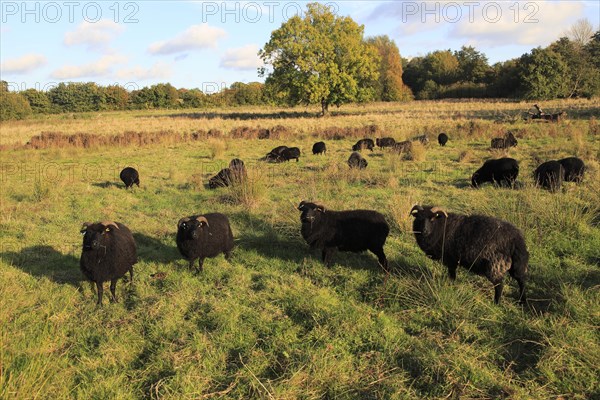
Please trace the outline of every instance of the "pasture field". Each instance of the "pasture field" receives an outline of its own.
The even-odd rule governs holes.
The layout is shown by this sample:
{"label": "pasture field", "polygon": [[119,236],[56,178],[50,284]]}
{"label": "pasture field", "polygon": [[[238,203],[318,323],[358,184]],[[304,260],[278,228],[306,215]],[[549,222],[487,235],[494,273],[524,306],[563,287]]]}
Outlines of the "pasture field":
{"label": "pasture field", "polygon": [[[396,399],[431,398],[600,399],[600,121],[597,101],[548,101],[545,111],[566,110],[569,118],[557,124],[523,122],[520,116],[531,104],[506,102],[423,102],[345,106],[324,118],[314,118],[315,109],[252,109],[122,112],[46,116],[1,124],[0,309],[0,399],[128,399],[149,398],[190,399],[230,398],[309,399],[325,398]],[[523,231],[530,254],[527,306],[518,305],[516,284],[508,275],[500,306],[493,305],[493,288],[487,280],[459,269],[457,282],[449,281],[445,267],[423,255],[413,238],[409,211],[416,203],[442,206],[452,212],[489,214],[511,222]],[[326,268],[300,237],[298,204],[301,199],[318,200],[332,209],[372,208],[383,213],[392,228],[385,249],[392,270],[388,280],[372,254],[337,253],[333,267]],[[97,307],[95,290],[79,272],[82,221],[116,220],[130,226],[138,245],[138,258],[133,285],[125,277],[117,286],[118,302]],[[183,216],[214,211],[229,215],[237,245],[229,262],[221,256],[205,261],[203,274],[193,275],[175,247],[176,222]],[[350,171],[346,164],[352,144],[362,137],[392,136],[399,140],[426,133],[434,140],[426,146],[418,146],[411,159],[380,150],[362,152],[370,163],[365,171]],[[589,168],[583,184],[567,183],[555,194],[534,187],[531,175],[538,162],[575,155],[584,159]],[[486,160],[507,154],[521,162],[517,188],[470,187],[470,175]],[[246,161],[250,182],[240,188],[206,189],[207,180],[235,156]],[[257,160],[280,144],[300,146],[303,154],[298,163],[268,164]],[[520,144],[506,152],[489,151],[490,138],[513,130]],[[126,191],[117,176],[125,165],[140,170],[141,187]],[[98,139],[127,133],[137,133],[136,140],[155,135],[154,143],[119,141],[109,147]],[[43,131],[56,134],[36,150],[22,146]],[[312,143],[323,138],[329,147],[326,156],[312,156]],[[84,141],[57,140],[57,134],[89,134]],[[447,147],[439,147],[435,139],[442,130],[451,137]],[[275,138],[256,139],[258,128],[270,129]]]}

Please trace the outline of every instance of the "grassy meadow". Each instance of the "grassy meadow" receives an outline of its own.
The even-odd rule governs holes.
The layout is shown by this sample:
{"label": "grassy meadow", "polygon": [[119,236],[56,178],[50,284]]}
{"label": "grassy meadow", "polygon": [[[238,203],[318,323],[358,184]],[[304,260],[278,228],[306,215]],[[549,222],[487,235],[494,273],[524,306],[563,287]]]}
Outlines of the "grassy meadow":
{"label": "grassy meadow", "polygon": [[[545,102],[544,111],[566,110],[569,118],[557,124],[524,122],[521,117],[531,104],[514,102],[423,102],[343,106],[324,119],[315,117],[316,109],[239,108],[223,110],[174,110],[52,115],[1,124],[0,265],[0,398],[7,399],[159,399],[267,398],[272,399],[407,399],[420,398],[469,399],[600,399],[600,120],[600,108],[595,100]],[[516,283],[507,275],[501,305],[493,305],[493,288],[487,280],[459,269],[456,282],[449,281],[445,267],[423,255],[413,237],[409,212],[416,203],[442,206],[452,212],[489,214],[511,222],[524,232],[530,255],[527,306],[518,305]],[[387,280],[372,254],[336,253],[334,266],[326,268],[301,238],[298,205],[301,199],[318,200],[331,209],[371,208],[383,212],[392,228],[385,249],[392,271]],[[139,250],[133,285],[124,277],[117,286],[118,302],[97,307],[95,289],[79,272],[82,221],[119,220],[132,230]],[[176,223],[183,216],[218,211],[229,215],[237,245],[229,262],[221,256],[205,261],[203,274],[193,275],[175,247]],[[370,164],[365,171],[350,171],[346,164],[352,144],[366,132],[372,137],[391,136],[400,140],[427,133],[434,141],[406,156],[379,150],[363,152]],[[555,194],[533,187],[532,173],[539,162],[573,155],[584,159],[589,169],[582,184],[567,183]],[[517,188],[470,187],[470,175],[487,159],[507,155],[521,162]],[[154,143],[123,142],[110,147],[90,141],[84,146],[61,141],[35,150],[24,145],[42,132],[72,135],[113,136],[129,132],[162,136]],[[240,188],[207,189],[208,179],[233,158],[243,159],[249,171],[249,183]],[[272,148],[282,144],[301,147],[302,155],[298,163],[268,164],[258,160]],[[489,150],[490,139],[509,130],[514,132],[520,144],[506,152]],[[117,175],[127,165],[140,170],[141,187],[126,191]],[[317,140],[326,140],[328,153],[313,157],[310,147]],[[276,138],[258,139],[251,132],[261,128],[279,132]],[[442,130],[451,138],[446,148],[439,147],[435,139]]]}

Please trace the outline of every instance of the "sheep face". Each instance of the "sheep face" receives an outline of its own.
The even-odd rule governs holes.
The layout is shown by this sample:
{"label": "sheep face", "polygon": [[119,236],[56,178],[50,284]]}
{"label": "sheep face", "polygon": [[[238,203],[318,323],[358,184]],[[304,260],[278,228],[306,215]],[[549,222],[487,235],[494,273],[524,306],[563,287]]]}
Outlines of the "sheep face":
{"label": "sheep face", "polygon": [[437,227],[441,224],[444,224],[447,217],[447,213],[437,207],[428,207],[414,206],[410,214],[415,218],[413,222],[413,230],[416,235],[422,235],[423,237],[427,237],[438,231]]}
{"label": "sheep face", "polygon": [[101,248],[107,248],[110,242],[110,232],[114,229],[119,229],[117,225],[113,222],[103,222],[94,224],[88,223],[84,223],[81,232],[83,236],[83,246],[82,244],[83,251],[97,250]]}
{"label": "sheep face", "polygon": [[178,237],[184,240],[197,240],[201,236],[202,230],[208,226],[208,221],[203,217],[198,217],[195,219],[187,218],[183,218],[178,224]]}
{"label": "sheep face", "polygon": [[324,207],[316,204],[302,201],[298,208],[302,212],[300,218],[302,223],[312,224],[319,221],[321,219],[321,215],[325,212]]}

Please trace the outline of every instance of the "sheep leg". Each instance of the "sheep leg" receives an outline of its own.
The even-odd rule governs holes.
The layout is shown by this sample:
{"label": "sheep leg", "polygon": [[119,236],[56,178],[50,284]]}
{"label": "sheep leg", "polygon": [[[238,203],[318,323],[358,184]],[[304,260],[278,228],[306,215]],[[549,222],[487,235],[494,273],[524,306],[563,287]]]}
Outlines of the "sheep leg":
{"label": "sheep leg", "polygon": [[117,298],[116,297],[116,293],[115,293],[117,281],[119,279],[113,279],[112,281],[111,279],[110,290],[110,291],[112,295],[112,301],[114,302],[118,302]]}
{"label": "sheep leg", "polygon": [[324,263],[327,267],[331,267],[331,260],[335,252],[336,248],[329,248],[325,247],[322,252],[322,259]]}
{"label": "sheep leg", "polygon": [[133,270],[132,266],[129,270],[130,279],[130,283],[133,283]]}
{"label": "sheep leg", "polygon": [[495,304],[499,304],[503,289],[503,282],[501,279],[500,281],[496,283],[492,282],[494,283],[494,288],[495,292],[494,299]]}
{"label": "sheep leg", "polygon": [[525,279],[521,277],[517,278],[514,279],[516,279],[519,286],[519,302],[522,304],[526,304],[525,284]]}
{"label": "sheep leg", "polygon": [[225,251],[224,254],[225,259],[228,260],[231,258],[231,251]]}
{"label": "sheep leg", "polygon": [[456,281],[456,276],[457,266],[455,265],[453,266],[448,266],[448,271],[450,279],[454,281],[455,279]]}
{"label": "sheep leg", "polygon": [[386,273],[389,273],[388,268],[388,264],[387,259],[384,253],[383,248],[376,248],[378,249],[373,249],[370,251],[378,257],[378,261],[381,267],[383,268]]}
{"label": "sheep leg", "polygon": [[204,258],[200,257],[198,260],[198,268],[196,270],[197,273],[201,273],[203,270],[203,264]]}
{"label": "sheep leg", "polygon": [[103,286],[102,282],[97,281],[96,283],[98,299],[97,300],[97,305],[101,306],[102,304],[103,290]]}

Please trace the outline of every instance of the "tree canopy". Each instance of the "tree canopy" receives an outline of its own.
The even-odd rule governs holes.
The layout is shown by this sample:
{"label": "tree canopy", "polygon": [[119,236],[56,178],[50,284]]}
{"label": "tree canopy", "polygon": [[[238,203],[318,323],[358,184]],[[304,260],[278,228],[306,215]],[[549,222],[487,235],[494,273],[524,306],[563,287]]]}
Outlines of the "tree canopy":
{"label": "tree canopy", "polygon": [[[374,96],[373,83],[378,77],[377,65],[379,57],[375,49],[363,40],[364,26],[359,25],[350,18],[337,16],[325,5],[317,3],[309,3],[304,16],[294,16],[273,31],[269,40],[259,54],[265,65],[259,72],[263,76],[267,75],[265,84],[276,100],[289,105],[306,104],[320,104],[324,115],[331,104],[338,106],[350,102],[359,102],[371,100]],[[272,66],[272,71],[267,71],[267,65]]]}

